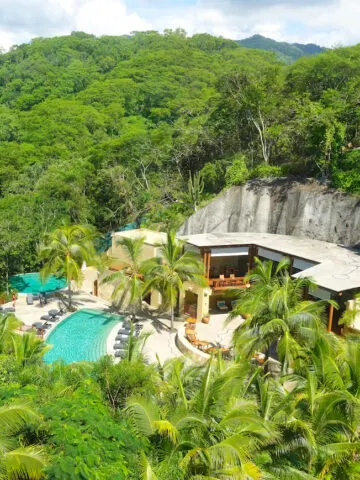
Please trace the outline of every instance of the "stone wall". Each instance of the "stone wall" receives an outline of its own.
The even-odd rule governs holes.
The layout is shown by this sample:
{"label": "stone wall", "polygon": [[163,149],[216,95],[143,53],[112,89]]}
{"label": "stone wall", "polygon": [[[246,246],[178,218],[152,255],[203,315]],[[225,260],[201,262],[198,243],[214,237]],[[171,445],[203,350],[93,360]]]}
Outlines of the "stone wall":
{"label": "stone wall", "polygon": [[320,184],[312,179],[294,180],[281,178],[268,180],[263,179],[251,180],[243,186],[233,187],[221,194],[206,206],[188,218],[179,230],[178,234],[185,235],[212,232],[263,232],[298,236],[311,238],[351,246],[360,246],[360,197],[343,193]]}

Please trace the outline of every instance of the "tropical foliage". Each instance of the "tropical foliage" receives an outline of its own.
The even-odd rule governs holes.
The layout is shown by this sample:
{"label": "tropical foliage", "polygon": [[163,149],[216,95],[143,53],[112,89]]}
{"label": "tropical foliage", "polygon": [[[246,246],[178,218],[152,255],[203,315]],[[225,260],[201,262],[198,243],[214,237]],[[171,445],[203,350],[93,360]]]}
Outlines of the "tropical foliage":
{"label": "tropical foliage", "polygon": [[[239,296],[235,313],[252,312],[234,336],[234,356],[231,361],[215,355],[203,366],[195,366],[180,358],[148,366],[141,355],[142,337],[129,342],[127,358],[116,364],[110,356],[93,363],[44,365],[41,357],[45,349],[40,348],[24,362],[11,340],[16,325],[10,320],[3,324],[3,339],[10,335],[0,359],[0,423],[9,438],[1,449],[0,470],[3,478],[95,479],[222,480],[289,480],[357,480],[360,476],[360,338],[354,334],[344,339],[327,332],[322,322],[323,302],[302,301],[300,289],[313,286],[309,280],[292,280],[288,273],[286,261],[276,265],[258,262],[248,278],[253,285]],[[277,372],[267,367],[270,346],[274,343],[282,368]],[[13,466],[30,473],[23,477],[11,474]],[[253,353],[267,353],[264,365]],[[39,415],[28,407],[30,402],[35,405]]]}
{"label": "tropical foliage", "polygon": [[94,245],[96,234],[94,228],[89,226],[73,225],[66,225],[58,228],[46,235],[39,249],[39,258],[43,265],[40,273],[42,278],[45,279],[51,274],[65,278],[68,288],[70,301],[71,299],[72,281],[78,286],[81,286],[84,276],[82,268],[87,265],[96,265],[97,261],[97,257]]}
{"label": "tropical foliage", "polygon": [[[181,30],[160,33],[139,31],[130,36],[97,38],[78,31],[69,36],[48,39],[40,38],[0,55],[0,228],[0,277],[5,284],[8,275],[21,271],[37,271],[40,266],[36,251],[44,234],[65,223],[92,224],[101,232],[108,232],[137,219],[144,224],[174,228],[196,208],[227,185],[242,182],[249,176],[274,175],[316,176],[352,193],[359,193],[359,166],[356,149],[359,145],[358,80],[360,64],[360,47],[338,48],[313,57],[301,58],[291,65],[282,64],[272,52],[244,48],[235,42],[205,34],[189,37]],[[200,171],[204,185],[195,185]],[[262,163],[276,170],[257,169]],[[298,54],[300,46],[291,46]]]}
{"label": "tropical foliage", "polygon": [[176,238],[175,232],[167,232],[167,241],[162,243],[159,247],[158,257],[156,257],[149,263],[150,267],[146,279],[146,290],[156,289],[161,295],[163,308],[170,310],[171,322],[171,330],[174,331],[174,311],[178,300],[179,294],[184,292],[184,282],[190,282],[203,287],[207,286],[207,282],[204,276],[204,266],[198,255],[190,251],[183,248],[183,242]]}
{"label": "tropical foliage", "polygon": [[144,278],[149,269],[149,261],[142,260],[143,246],[146,237],[131,238],[123,237],[117,241],[117,246],[122,248],[121,264],[116,267],[116,271],[105,275],[102,279],[102,283],[109,283],[113,286],[112,299],[118,307],[123,308],[130,305],[136,310],[141,309],[142,297],[144,293],[145,285]]}

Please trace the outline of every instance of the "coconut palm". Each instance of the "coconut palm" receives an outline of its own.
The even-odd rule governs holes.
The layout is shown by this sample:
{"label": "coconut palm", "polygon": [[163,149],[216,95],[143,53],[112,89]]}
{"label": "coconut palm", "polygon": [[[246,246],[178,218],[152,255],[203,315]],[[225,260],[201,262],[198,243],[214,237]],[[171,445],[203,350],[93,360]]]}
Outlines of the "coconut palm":
{"label": "coconut palm", "polygon": [[234,333],[234,341],[239,351],[246,356],[251,356],[256,352],[265,352],[268,357],[271,346],[275,345],[284,373],[288,370],[289,366],[302,357],[304,348],[309,349],[313,348],[324,338],[325,332],[322,320],[327,302],[321,301],[308,301],[302,300],[304,288],[315,287],[311,280],[306,278],[292,279],[288,271],[288,260],[281,261],[275,268],[272,261],[263,262],[256,258],[256,268],[247,276],[252,288],[240,291],[238,301],[236,306],[230,315],[230,319],[247,312],[247,317]]}
{"label": "coconut palm", "polygon": [[179,360],[174,360],[161,368],[162,376],[167,386],[159,388],[161,393],[157,398],[148,400],[144,399],[130,400],[126,411],[138,433],[147,437],[158,445],[149,462],[158,466],[159,471],[163,469],[167,471],[175,460],[186,478],[239,478],[258,479],[263,478],[261,469],[254,460],[261,446],[276,441],[278,436],[270,423],[261,418],[256,405],[247,395],[246,381],[249,371],[249,365],[232,363],[227,366],[221,365],[219,360],[211,359],[205,367],[184,367]]}
{"label": "coconut palm", "polygon": [[114,285],[114,289],[112,294],[112,298],[120,308],[126,305],[133,306],[135,312],[137,308],[141,309],[142,298],[144,291],[144,276],[147,272],[149,268],[149,260],[142,261],[141,258],[145,237],[134,238],[134,239],[124,237],[117,241],[117,245],[121,247],[125,253],[127,258],[122,259],[122,263],[118,271],[105,276],[102,280],[103,283],[110,283]]}
{"label": "coconut palm", "polygon": [[39,419],[35,412],[28,407],[23,405],[0,406],[0,429],[1,433],[0,444],[0,478],[6,480],[17,480],[21,479],[34,480],[38,480],[44,477],[45,458],[41,448],[32,446],[23,447],[20,443],[18,435],[19,430],[24,427],[29,423],[37,422]]}
{"label": "coconut palm", "polygon": [[95,251],[94,242],[97,236],[94,228],[89,226],[79,225],[64,225],[46,235],[39,249],[39,259],[44,263],[40,273],[43,280],[52,274],[65,278],[68,287],[69,299],[69,305],[71,301],[72,282],[79,286],[82,284],[83,276],[82,266],[84,262],[88,265],[93,265],[98,263],[98,258]]}
{"label": "coconut palm", "polygon": [[160,292],[162,296],[164,308],[169,308],[171,317],[171,331],[174,331],[174,311],[178,298],[179,292],[184,291],[184,282],[192,282],[200,286],[205,287],[207,282],[204,276],[204,267],[198,256],[192,252],[184,250],[184,243],[176,239],[174,232],[168,232],[166,242],[160,245],[159,257],[153,260],[152,265],[149,261],[149,267],[146,278],[146,290],[153,288]]}

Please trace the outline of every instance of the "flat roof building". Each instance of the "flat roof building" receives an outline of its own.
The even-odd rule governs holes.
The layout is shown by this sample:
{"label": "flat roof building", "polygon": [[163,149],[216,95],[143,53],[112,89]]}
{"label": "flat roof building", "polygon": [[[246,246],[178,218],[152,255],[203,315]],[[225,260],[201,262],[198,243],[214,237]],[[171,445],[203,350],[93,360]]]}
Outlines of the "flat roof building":
{"label": "flat roof building", "polygon": [[[205,269],[205,275],[209,280],[210,291],[208,306],[205,301],[205,306],[211,311],[218,303],[218,299],[215,303],[212,297],[219,297],[224,290],[245,287],[241,280],[254,266],[254,257],[258,257],[263,260],[272,260],[276,262],[287,256],[290,260],[290,272],[293,277],[310,277],[317,285],[317,290],[309,292],[312,297],[327,300],[332,299],[337,301],[340,306],[339,311],[334,311],[334,307],[330,305],[328,309],[329,321],[328,326],[329,330],[341,330],[337,323],[347,301],[353,299],[355,293],[360,291],[360,253],[342,246],[322,241],[300,237],[263,233],[245,233],[208,233],[192,235],[181,237],[186,243],[186,248],[198,252],[204,261]],[[197,318],[201,317],[205,312],[197,311]],[[198,303],[204,305],[204,300]]]}

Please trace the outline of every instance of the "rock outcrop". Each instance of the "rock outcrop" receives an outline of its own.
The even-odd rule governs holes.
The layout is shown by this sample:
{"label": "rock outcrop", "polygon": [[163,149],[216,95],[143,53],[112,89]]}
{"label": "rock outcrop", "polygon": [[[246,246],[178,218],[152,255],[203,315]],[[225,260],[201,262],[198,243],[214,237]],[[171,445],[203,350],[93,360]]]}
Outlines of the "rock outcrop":
{"label": "rock outcrop", "polygon": [[244,186],[233,187],[221,194],[206,206],[188,218],[179,230],[179,234],[185,235],[212,232],[264,232],[305,237],[351,246],[360,246],[360,197],[351,195],[326,187],[311,179],[299,180],[279,179],[260,179],[248,181]]}

